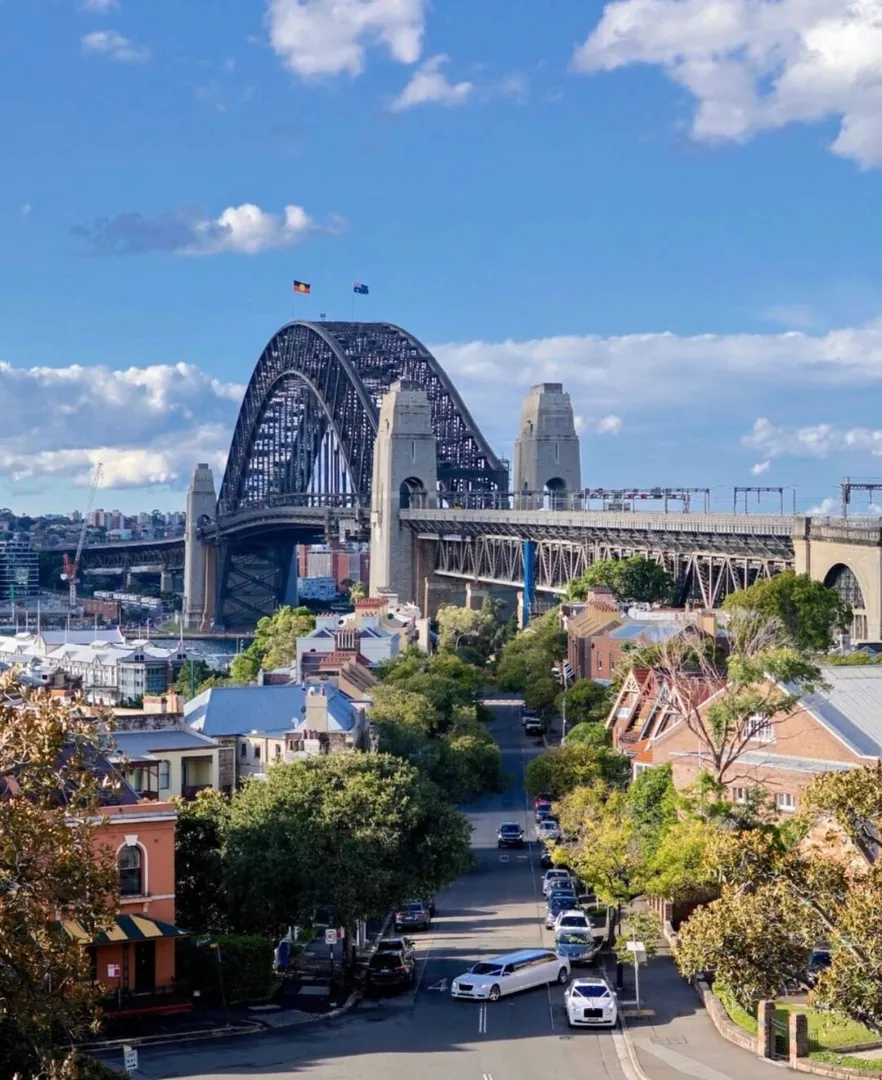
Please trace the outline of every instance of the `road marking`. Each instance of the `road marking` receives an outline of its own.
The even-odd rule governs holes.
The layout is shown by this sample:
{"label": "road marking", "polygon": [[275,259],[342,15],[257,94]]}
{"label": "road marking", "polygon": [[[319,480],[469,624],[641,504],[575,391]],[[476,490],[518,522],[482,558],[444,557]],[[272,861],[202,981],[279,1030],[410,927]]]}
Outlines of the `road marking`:
{"label": "road marking", "polygon": [[511,860],[509,855],[499,855],[498,858],[500,863],[507,863]]}
{"label": "road marking", "polygon": [[527,854],[518,854],[516,857],[518,861],[526,861],[531,857]]}
{"label": "road marking", "polygon": [[446,978],[440,980],[440,981],[427,987],[427,989],[431,991],[435,991],[446,992],[448,987],[448,982]]}
{"label": "road marking", "polygon": [[487,1034],[487,1004],[483,1004],[479,1006],[478,1017],[478,1034]]}
{"label": "road marking", "polygon": [[492,1075],[488,1073],[484,1073],[483,1076],[483,1080],[493,1080],[493,1079]]}

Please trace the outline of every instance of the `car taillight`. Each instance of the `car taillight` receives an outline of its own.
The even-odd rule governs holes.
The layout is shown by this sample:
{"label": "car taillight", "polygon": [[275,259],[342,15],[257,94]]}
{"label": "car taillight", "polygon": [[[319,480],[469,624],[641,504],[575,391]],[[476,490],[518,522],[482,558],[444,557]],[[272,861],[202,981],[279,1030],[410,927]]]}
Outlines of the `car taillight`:
{"label": "car taillight", "polygon": [[397,966],[395,970],[400,973],[404,973],[408,970],[406,966],[402,965],[403,966]]}

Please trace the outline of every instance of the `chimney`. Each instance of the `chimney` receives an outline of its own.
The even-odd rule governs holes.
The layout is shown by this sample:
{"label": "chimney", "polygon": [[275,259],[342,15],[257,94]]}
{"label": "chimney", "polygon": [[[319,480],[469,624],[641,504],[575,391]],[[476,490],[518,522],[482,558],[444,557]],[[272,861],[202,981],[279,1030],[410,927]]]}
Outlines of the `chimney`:
{"label": "chimney", "polygon": [[717,631],[717,615],[712,611],[702,611],[698,618],[698,625],[701,630],[708,635],[715,638]]}
{"label": "chimney", "polygon": [[308,731],[328,733],[328,701],[324,686],[311,686],[307,693],[305,705],[305,725]]}

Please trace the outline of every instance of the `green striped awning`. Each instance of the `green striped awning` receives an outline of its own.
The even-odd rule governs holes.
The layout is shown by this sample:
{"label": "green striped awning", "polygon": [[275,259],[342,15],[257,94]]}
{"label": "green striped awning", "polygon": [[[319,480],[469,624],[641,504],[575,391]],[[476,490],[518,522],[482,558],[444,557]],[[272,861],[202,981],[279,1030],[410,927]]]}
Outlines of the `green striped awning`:
{"label": "green striped awning", "polygon": [[118,915],[108,930],[92,937],[77,920],[64,920],[61,924],[62,928],[71,939],[87,944],[100,945],[186,936],[186,932],[179,929],[172,924],[153,919],[143,915]]}

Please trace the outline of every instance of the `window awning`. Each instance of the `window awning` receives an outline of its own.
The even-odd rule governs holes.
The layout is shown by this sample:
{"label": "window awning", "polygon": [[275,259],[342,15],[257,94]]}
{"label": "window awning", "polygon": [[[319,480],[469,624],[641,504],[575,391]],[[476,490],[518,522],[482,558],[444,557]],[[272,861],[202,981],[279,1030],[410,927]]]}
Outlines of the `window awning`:
{"label": "window awning", "polygon": [[86,944],[100,945],[170,938],[189,935],[172,924],[153,919],[142,915],[118,915],[109,929],[93,937],[88,933],[81,923],[76,920],[62,920],[61,926],[65,933],[73,940]]}

